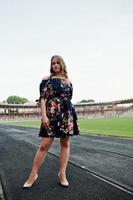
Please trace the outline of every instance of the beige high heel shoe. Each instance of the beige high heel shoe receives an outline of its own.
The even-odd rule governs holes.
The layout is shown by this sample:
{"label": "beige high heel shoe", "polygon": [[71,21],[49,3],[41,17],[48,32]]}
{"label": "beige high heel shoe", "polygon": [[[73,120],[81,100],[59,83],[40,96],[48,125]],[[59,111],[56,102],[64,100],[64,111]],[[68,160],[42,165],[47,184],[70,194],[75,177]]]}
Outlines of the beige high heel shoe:
{"label": "beige high heel shoe", "polygon": [[63,187],[68,187],[69,185],[68,181],[66,182],[61,182],[60,179],[60,171],[58,174],[59,180],[59,184]]}
{"label": "beige high heel shoe", "polygon": [[27,180],[23,186],[23,189],[27,189],[32,187],[32,186],[36,181],[38,177],[38,174],[36,174],[34,181],[32,183],[28,183],[28,182]]}

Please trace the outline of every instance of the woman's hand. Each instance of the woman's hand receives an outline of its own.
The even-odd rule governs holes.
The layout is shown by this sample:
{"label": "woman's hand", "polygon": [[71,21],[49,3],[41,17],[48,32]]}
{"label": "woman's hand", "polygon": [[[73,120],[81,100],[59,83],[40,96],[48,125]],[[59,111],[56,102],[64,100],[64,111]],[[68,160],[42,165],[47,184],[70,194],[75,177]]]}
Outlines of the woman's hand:
{"label": "woman's hand", "polygon": [[68,120],[68,131],[72,131],[73,129],[73,121],[70,120],[70,117]]}
{"label": "woman's hand", "polygon": [[49,128],[49,120],[47,116],[44,117],[43,115],[41,120],[42,122],[42,123],[45,128]]}
{"label": "woman's hand", "polygon": [[49,120],[46,113],[46,100],[45,100],[42,98],[41,97],[40,104],[41,114],[42,118],[41,119],[42,123],[45,128],[49,128]]}

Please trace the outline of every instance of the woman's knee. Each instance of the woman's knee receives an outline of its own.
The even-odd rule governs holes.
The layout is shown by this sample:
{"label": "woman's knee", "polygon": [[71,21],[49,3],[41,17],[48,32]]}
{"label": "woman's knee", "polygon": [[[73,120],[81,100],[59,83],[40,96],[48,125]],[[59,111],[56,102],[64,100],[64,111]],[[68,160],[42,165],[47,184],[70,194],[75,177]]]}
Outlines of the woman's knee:
{"label": "woman's knee", "polygon": [[52,139],[50,138],[43,138],[40,144],[39,149],[41,151],[47,151],[50,147],[53,141],[53,137]]}
{"label": "woman's knee", "polygon": [[70,139],[68,138],[66,139],[61,139],[60,141],[61,147],[66,148],[68,148],[70,145]]}
{"label": "woman's knee", "polygon": [[43,151],[48,151],[48,150],[50,146],[49,144],[40,144],[39,149],[39,150],[45,152]]}

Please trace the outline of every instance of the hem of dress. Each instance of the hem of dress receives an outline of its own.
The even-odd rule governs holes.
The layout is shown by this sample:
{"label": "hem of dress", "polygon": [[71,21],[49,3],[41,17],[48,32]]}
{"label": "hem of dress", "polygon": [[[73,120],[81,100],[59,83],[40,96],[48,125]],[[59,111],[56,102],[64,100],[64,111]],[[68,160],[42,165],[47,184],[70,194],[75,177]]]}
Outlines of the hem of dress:
{"label": "hem of dress", "polygon": [[43,136],[39,135],[38,137],[47,138],[62,138],[73,137],[73,135],[68,135],[63,137],[51,136]]}
{"label": "hem of dress", "polygon": [[43,136],[39,135],[38,137],[47,138],[62,138],[73,137],[75,135],[71,135],[61,136]]}

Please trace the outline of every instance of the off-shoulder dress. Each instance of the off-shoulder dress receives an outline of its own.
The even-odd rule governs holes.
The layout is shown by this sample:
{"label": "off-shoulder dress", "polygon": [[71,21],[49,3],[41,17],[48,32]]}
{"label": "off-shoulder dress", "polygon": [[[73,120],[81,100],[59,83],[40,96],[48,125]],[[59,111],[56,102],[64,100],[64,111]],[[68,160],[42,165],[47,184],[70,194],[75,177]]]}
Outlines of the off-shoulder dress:
{"label": "off-shoulder dress", "polygon": [[55,77],[49,78],[49,77],[43,79],[40,84],[40,96],[39,100],[44,97],[46,104],[46,113],[49,120],[50,125],[48,129],[41,123],[39,134],[40,137],[51,137],[64,138],[69,136],[78,135],[80,131],[79,130],[79,125],[76,112],[74,107],[71,101],[73,92],[73,88],[72,84],[69,80],[64,78]]}

